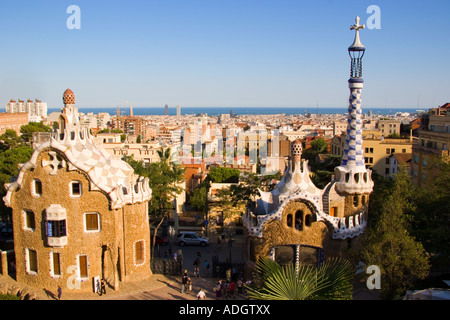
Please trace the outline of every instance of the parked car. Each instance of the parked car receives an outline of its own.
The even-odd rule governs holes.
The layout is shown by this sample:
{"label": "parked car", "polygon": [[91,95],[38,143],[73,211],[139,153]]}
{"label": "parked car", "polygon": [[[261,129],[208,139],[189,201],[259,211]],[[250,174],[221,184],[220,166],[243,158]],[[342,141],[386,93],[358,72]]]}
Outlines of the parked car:
{"label": "parked car", "polygon": [[[168,237],[164,237],[156,236],[155,243],[156,245],[160,245],[164,246],[168,244],[169,242],[169,241]],[[151,236],[151,243],[153,246],[153,236]]]}
{"label": "parked car", "polygon": [[177,237],[178,241],[178,245],[182,247],[186,245],[199,245],[203,247],[209,245],[209,239],[204,237],[199,236],[194,232],[181,232]]}

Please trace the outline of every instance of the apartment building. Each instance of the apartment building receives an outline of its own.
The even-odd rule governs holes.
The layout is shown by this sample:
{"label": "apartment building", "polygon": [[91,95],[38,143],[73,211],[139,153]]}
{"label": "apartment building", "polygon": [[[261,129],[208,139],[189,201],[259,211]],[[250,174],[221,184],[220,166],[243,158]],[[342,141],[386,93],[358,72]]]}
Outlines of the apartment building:
{"label": "apartment building", "polygon": [[[363,147],[364,157],[366,167],[370,168],[378,174],[384,176],[389,176],[391,173],[390,156],[397,153],[404,154],[412,154],[412,139],[402,139],[384,138],[380,130],[363,130],[363,139],[362,143]],[[345,135],[341,135],[339,136],[335,136],[331,141],[331,153],[335,155],[344,155]]]}
{"label": "apartment building", "polygon": [[401,122],[402,121],[390,119],[380,119],[378,122],[377,126],[381,133],[384,137],[388,137],[392,135],[396,135],[400,136]]}
{"label": "apartment building", "polygon": [[6,105],[6,113],[28,113],[30,122],[42,122],[43,118],[47,117],[47,103],[41,101],[37,99],[33,102],[33,100],[29,99],[26,101],[18,99],[18,101],[11,99]]}
{"label": "apartment building", "polygon": [[420,129],[418,131],[418,143],[414,144],[412,151],[412,157],[410,173],[414,184],[419,186],[433,175],[434,162],[441,159],[445,159],[448,161],[449,152],[448,148],[450,143],[450,103],[448,103],[438,108],[432,109],[426,114],[422,116],[421,125]]}
{"label": "apartment building", "polygon": [[0,113],[0,135],[6,132],[6,130],[10,129],[16,131],[19,135],[21,126],[26,125],[29,123],[29,114],[25,112],[20,112],[22,113]]}

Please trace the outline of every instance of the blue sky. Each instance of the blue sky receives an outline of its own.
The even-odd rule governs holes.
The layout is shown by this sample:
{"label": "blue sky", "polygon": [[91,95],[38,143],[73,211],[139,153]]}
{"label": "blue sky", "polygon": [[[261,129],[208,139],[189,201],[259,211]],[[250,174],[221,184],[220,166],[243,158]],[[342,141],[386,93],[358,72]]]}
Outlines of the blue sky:
{"label": "blue sky", "polygon": [[[371,15],[366,9],[371,5],[378,5],[381,11],[381,29],[366,29],[361,32],[361,39],[367,50],[364,60],[364,76],[363,107],[398,108],[433,107],[450,101],[450,18],[450,0],[412,1],[319,0],[313,1],[289,0],[131,0],[127,1],[81,0],[18,0],[0,2],[0,104],[4,105],[10,99],[43,99],[51,108],[61,107],[64,89],[71,88],[76,94],[78,107],[116,107],[128,101],[135,107],[181,106],[268,107],[347,107],[348,96],[349,60],[347,49],[354,39],[354,32],[349,29],[357,15],[364,24]],[[70,5],[78,5],[81,11],[81,30],[69,30],[65,24],[70,15],[66,11]]]}

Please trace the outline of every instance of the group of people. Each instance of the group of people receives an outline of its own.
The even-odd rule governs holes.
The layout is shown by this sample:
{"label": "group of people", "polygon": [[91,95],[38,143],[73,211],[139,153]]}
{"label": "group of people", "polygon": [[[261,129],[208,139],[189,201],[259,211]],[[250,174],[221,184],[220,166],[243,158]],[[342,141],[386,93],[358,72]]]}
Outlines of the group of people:
{"label": "group of people", "polygon": [[[200,268],[201,258],[201,254],[198,250],[197,255],[193,263],[194,269],[194,277],[200,277]],[[207,259],[204,260],[205,268],[205,276],[208,277],[209,277],[209,273],[210,265]]]}
{"label": "group of people", "polygon": [[236,281],[232,280],[234,279],[228,280],[219,280],[216,285],[214,289],[217,301],[218,300],[223,299],[227,300],[231,298],[232,299],[233,299],[236,291],[237,289],[237,294],[246,294],[245,289],[245,284],[242,278],[241,278]]}
{"label": "group of people", "polygon": [[[189,295],[192,291],[192,280],[190,276],[189,275],[187,270],[184,270],[181,281],[181,293],[185,293]],[[206,298],[206,293],[200,288],[198,293],[196,297],[197,297],[198,300],[205,300]]]}

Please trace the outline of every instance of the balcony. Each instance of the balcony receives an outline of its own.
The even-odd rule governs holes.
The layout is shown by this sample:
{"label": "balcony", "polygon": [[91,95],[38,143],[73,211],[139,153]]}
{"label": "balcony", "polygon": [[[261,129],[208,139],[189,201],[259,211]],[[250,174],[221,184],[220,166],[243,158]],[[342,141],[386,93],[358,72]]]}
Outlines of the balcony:
{"label": "balcony", "polygon": [[53,247],[63,247],[67,245],[68,243],[68,238],[67,236],[64,236],[60,237],[47,237],[47,242],[48,246]]}

